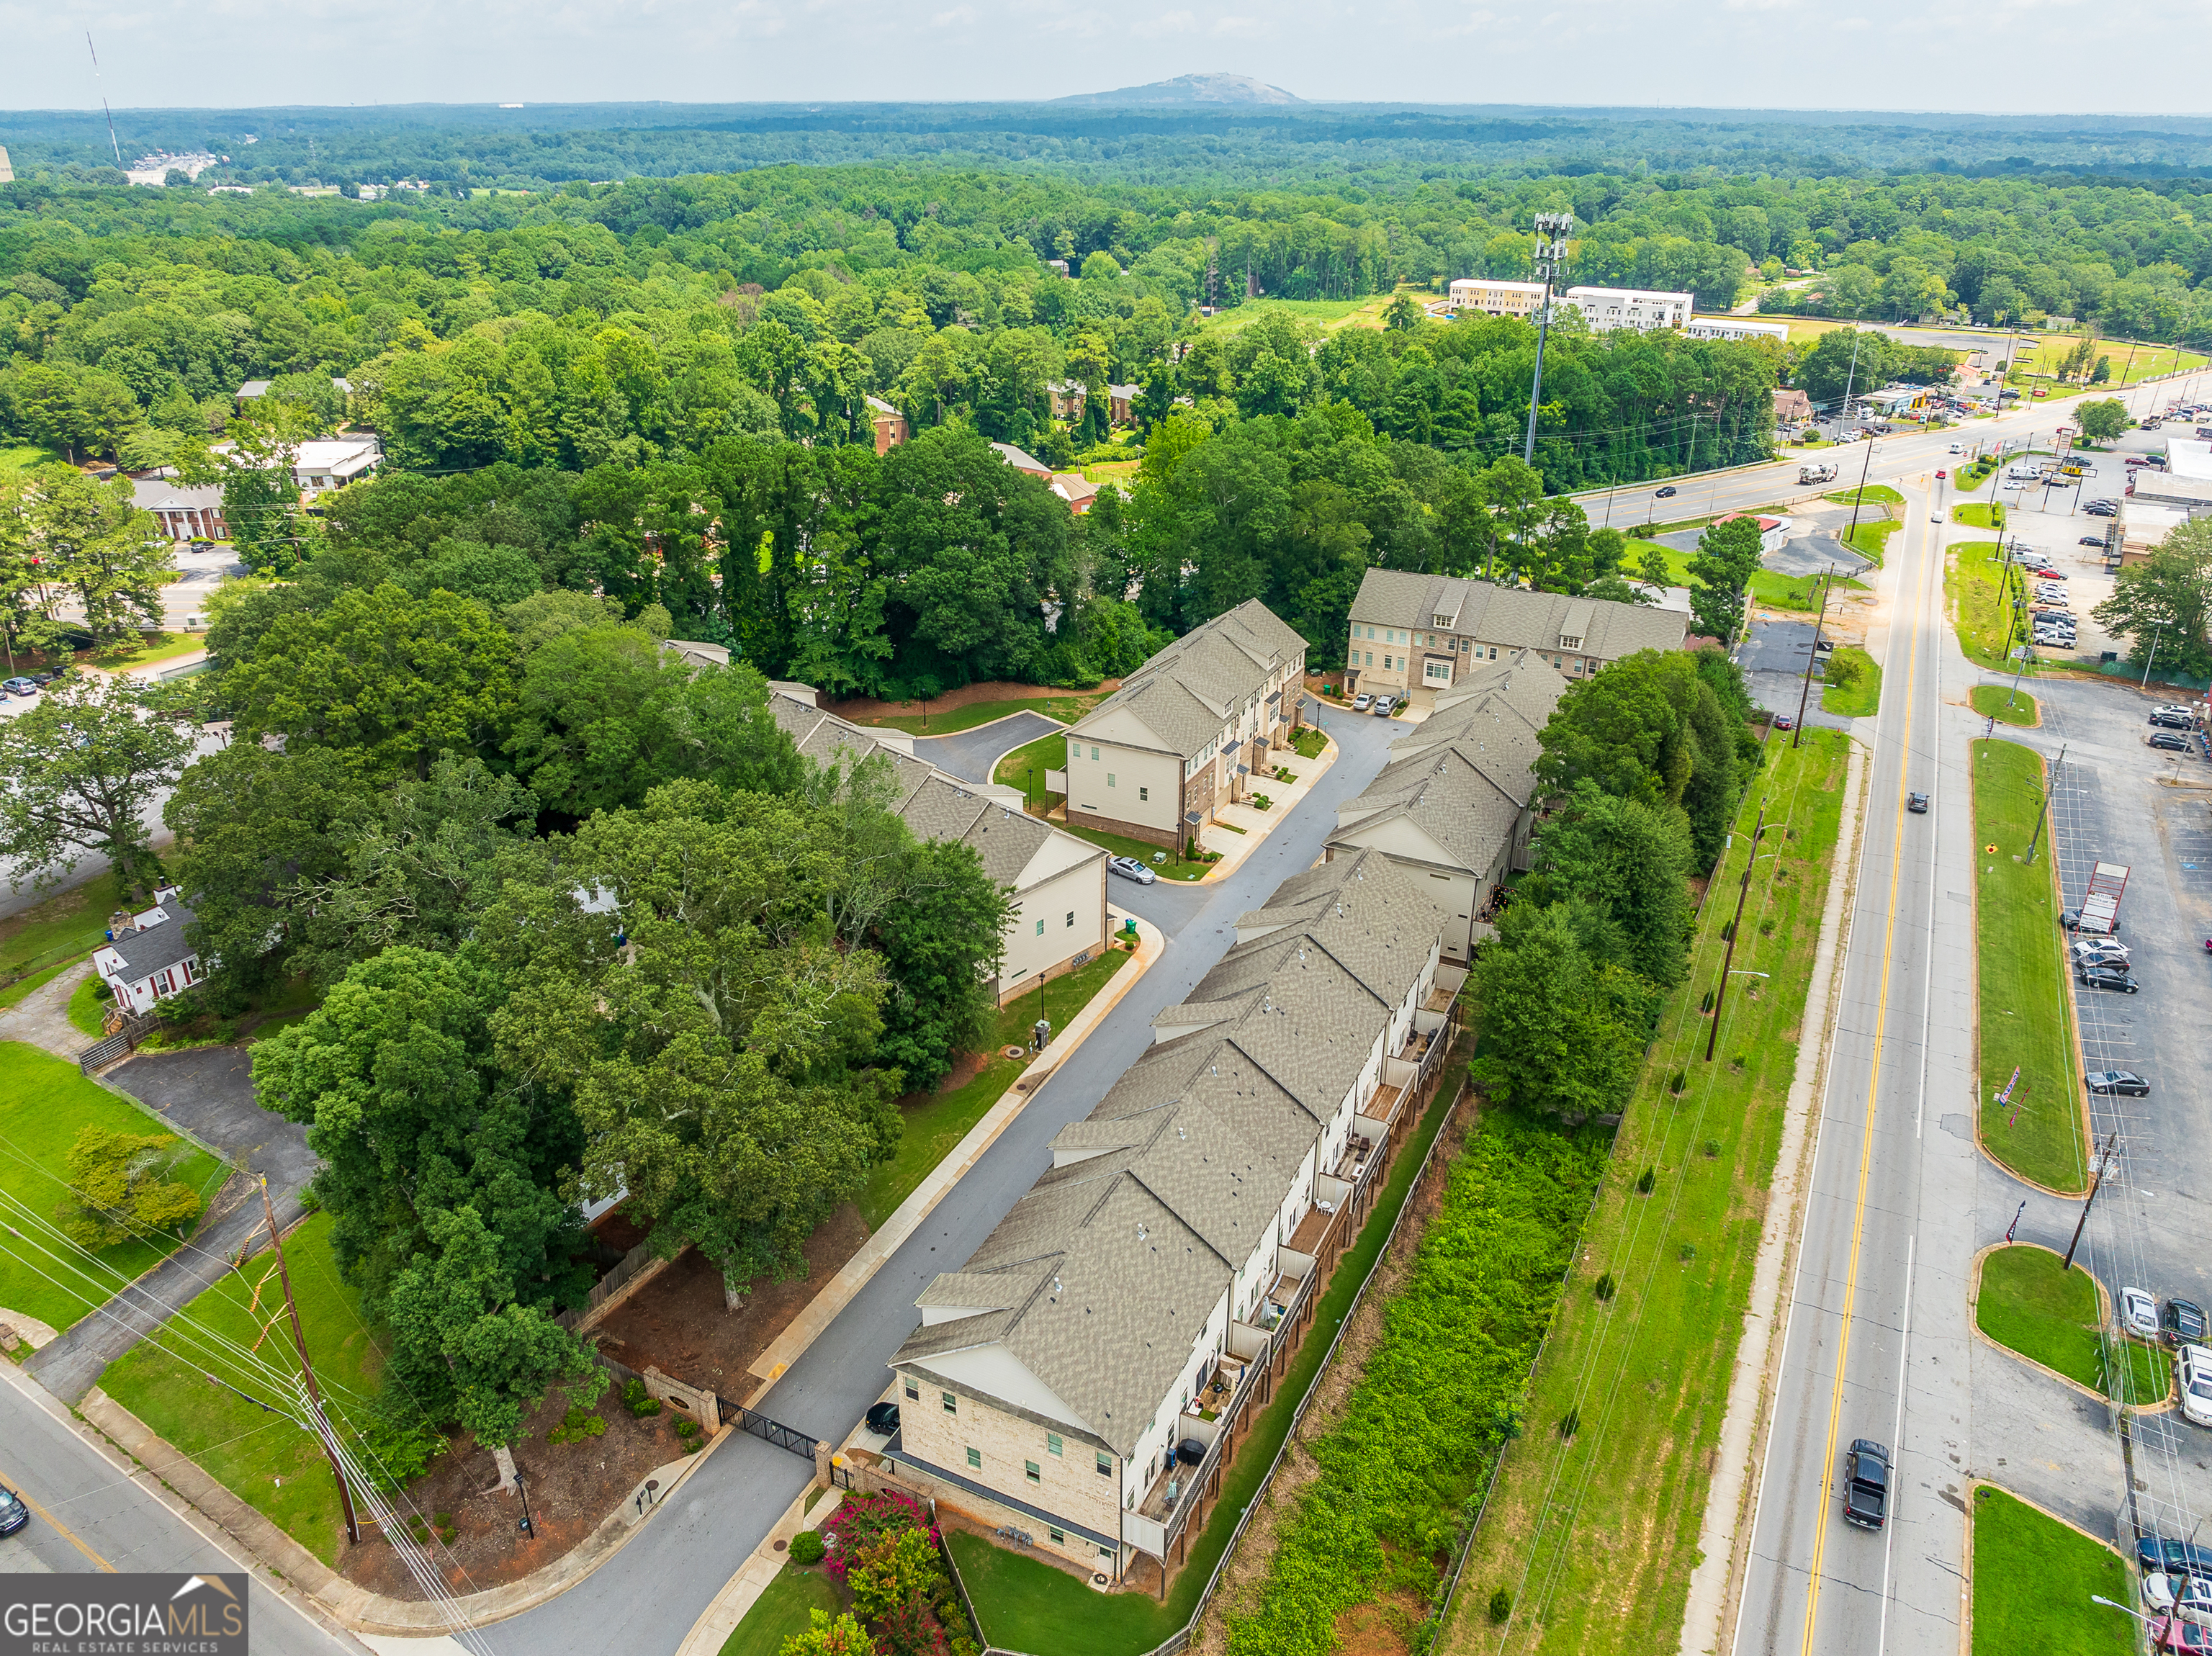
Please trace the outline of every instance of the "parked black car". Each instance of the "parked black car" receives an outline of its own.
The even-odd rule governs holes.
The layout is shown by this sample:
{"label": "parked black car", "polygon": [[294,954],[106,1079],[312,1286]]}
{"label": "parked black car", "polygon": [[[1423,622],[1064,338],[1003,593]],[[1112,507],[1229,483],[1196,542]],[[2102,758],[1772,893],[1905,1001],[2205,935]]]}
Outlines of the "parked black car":
{"label": "parked black car", "polygon": [[2131,994],[2137,992],[2139,986],[2129,974],[2114,967],[2104,965],[2083,966],[2077,973],[2077,980],[2086,987],[2112,991]]}
{"label": "parked black car", "polygon": [[2147,1080],[2132,1071],[2088,1071],[2084,1079],[2089,1091],[2094,1094],[2146,1097],[2149,1095],[2150,1087]]}
{"label": "parked black car", "polygon": [[884,1400],[870,1407],[866,1415],[866,1423],[870,1431],[886,1435],[896,1435],[900,1428],[900,1406],[894,1403]]}
{"label": "parked black car", "polygon": [[2159,1573],[2191,1574],[2202,1578],[2212,1578],[2212,1550],[2179,1540],[2162,1539],[2153,1533],[2139,1536],[2136,1550],[2139,1565],[2144,1574]]}
{"label": "parked black car", "polygon": [[1861,1527],[1877,1531],[1884,1526],[1891,1460],[1885,1447],[1869,1440],[1854,1440],[1847,1454],[1844,1516],[1845,1520]]}
{"label": "parked black car", "polygon": [[2192,728],[2192,721],[2189,714],[2162,711],[2149,714],[2148,722],[2153,725],[2185,731]]}
{"label": "parked black car", "polygon": [[2205,1312],[2194,1302],[2178,1298],[2167,1300],[2160,1315],[2160,1336],[2165,1344],[2173,1347],[2204,1343],[2209,1325]]}
{"label": "parked black car", "polygon": [[12,1534],[24,1527],[28,1521],[29,1514],[27,1506],[12,1490],[0,1484],[0,1536]]}
{"label": "parked black car", "polygon": [[2154,732],[2147,739],[2148,745],[2156,749],[2171,751],[2187,751],[2189,748],[2187,738],[2170,731],[2161,730]]}

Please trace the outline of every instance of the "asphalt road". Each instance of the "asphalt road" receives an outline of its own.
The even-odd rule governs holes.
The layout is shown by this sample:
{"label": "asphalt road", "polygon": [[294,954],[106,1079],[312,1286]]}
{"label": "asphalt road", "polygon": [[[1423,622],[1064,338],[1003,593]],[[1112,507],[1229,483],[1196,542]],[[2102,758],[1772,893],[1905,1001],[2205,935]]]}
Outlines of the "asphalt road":
{"label": "asphalt road", "polygon": [[[890,1383],[888,1359],[919,1321],[914,1298],[940,1271],[957,1268],[1049,1163],[1046,1143],[1061,1125],[1085,1116],[1123,1071],[1151,1045],[1153,1015],[1180,1000],[1233,942],[1233,924],[1286,878],[1316,861],[1340,804],[1357,795],[1383,764],[1389,743],[1405,725],[1325,708],[1319,717],[1341,749],[1332,768],[1241,868],[1219,883],[1194,887],[1115,885],[1115,901],[1164,917],[1167,949],[1087,1040],[1080,1060],[1059,1071],[908,1244],[895,1254],[758,1405],[763,1413],[819,1438],[838,1442]],[[656,1518],[647,1535],[558,1599],[487,1630],[492,1648],[546,1656],[601,1656],[609,1650],[651,1656],[674,1651],[712,1598],[811,1477],[811,1464],[752,1438],[740,1438],[719,1450],[686,1483],[681,1509]]]}
{"label": "asphalt road", "polygon": [[1066,727],[1040,713],[1019,713],[952,736],[916,738],[915,755],[951,774],[975,783],[987,783],[996,760],[1012,749]]}
{"label": "asphalt road", "polygon": [[[0,1364],[0,1481],[24,1496],[33,1514],[26,1528],[0,1543],[0,1574],[80,1574],[105,1569],[129,1572],[202,1572],[250,1570],[250,1563],[233,1557],[195,1526],[177,1517],[148,1489],[74,1432],[58,1410],[7,1366]],[[274,1592],[258,1573],[249,1582],[250,1643],[255,1656],[363,1656],[364,1647],[350,1637],[331,1632]]]}

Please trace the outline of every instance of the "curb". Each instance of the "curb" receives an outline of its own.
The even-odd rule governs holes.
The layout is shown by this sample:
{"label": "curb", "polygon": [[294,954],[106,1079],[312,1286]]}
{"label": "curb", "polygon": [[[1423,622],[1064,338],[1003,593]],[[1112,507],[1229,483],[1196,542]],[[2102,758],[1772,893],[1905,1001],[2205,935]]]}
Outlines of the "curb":
{"label": "curb", "polygon": [[[433,1639],[453,1631],[448,1617],[433,1603],[392,1599],[347,1580],[95,1386],[83,1402],[83,1418],[197,1513],[215,1524],[255,1566],[302,1594],[322,1616],[358,1633]],[[636,1521],[626,1521],[619,1504],[571,1551],[514,1582],[453,1599],[453,1608],[473,1627],[503,1620],[546,1602],[583,1580],[637,1535],[714,1450],[736,1433],[727,1426],[686,1463],[653,1510]]]}
{"label": "curb", "polygon": [[864,1288],[1021,1113],[1030,1101],[1164,951],[1166,939],[1152,923],[1109,905],[1109,917],[1136,922],[1140,944],[1133,957],[1047,1047],[861,1247],[750,1364],[747,1373],[757,1383],[741,1402],[753,1409]]}
{"label": "curb", "polygon": [[[2109,1408],[2124,1409],[2142,1416],[2172,1412],[2179,1405],[2170,1384],[2167,1395],[2156,1403],[2122,1403],[1991,1338],[1978,1326],[1978,1298],[1984,1264],[1990,1254],[2008,1247],[2022,1247],[2062,1258],[2055,1249],[2033,1242],[1998,1242],[1978,1249],[1971,1263],[1971,1284],[1968,1295],[1969,1328],[1974,1338],[1990,1349],[2005,1353],[2008,1358],[2043,1373],[2069,1388]],[[2100,1279],[2085,1270],[2097,1293],[2100,1326],[2113,1321],[2110,1294]],[[2123,1332],[2118,1336],[2124,1349],[2130,1338]]]}
{"label": "curb", "polygon": [[1275,817],[1266,830],[1255,837],[1249,831],[1240,837],[1240,843],[1209,868],[1199,880],[1185,883],[1200,885],[1227,878],[1265,843],[1311,792],[1340,755],[1340,745],[1323,730],[1328,744],[1318,757],[1316,767],[1294,786],[1303,791],[1275,800],[1269,814]]}

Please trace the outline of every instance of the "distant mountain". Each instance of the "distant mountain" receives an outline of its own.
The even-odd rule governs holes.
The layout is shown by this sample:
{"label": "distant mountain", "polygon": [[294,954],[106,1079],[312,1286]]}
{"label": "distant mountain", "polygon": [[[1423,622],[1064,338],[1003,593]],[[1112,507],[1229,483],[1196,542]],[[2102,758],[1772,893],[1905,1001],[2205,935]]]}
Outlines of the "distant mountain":
{"label": "distant mountain", "polygon": [[1050,101],[1061,106],[1218,105],[1282,106],[1303,104],[1304,100],[1280,88],[1245,76],[1224,73],[1183,75],[1169,80],[1121,89],[1065,97]]}

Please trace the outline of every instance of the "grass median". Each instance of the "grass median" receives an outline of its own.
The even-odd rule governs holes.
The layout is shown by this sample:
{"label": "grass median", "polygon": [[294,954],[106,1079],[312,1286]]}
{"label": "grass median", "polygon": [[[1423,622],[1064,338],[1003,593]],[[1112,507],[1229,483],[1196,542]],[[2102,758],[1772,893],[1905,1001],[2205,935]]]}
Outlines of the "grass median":
{"label": "grass median", "polygon": [[2085,1190],[2083,1098],[2065,979],[2065,946],[2048,834],[2045,834],[2033,865],[2022,860],[2043,807],[2044,771],[2040,755],[2014,743],[1977,740],[1972,749],[1979,1055],[1978,1137],[1984,1149],[2022,1178],[2067,1194]]}
{"label": "grass median", "polygon": [[1844,717],[1870,717],[1877,711],[1881,687],[1881,668],[1863,649],[1841,645],[1831,653],[1820,705],[1824,711]]}
{"label": "grass median", "polygon": [[1985,718],[1994,717],[1999,723],[2017,726],[2033,726],[2039,723],[2036,699],[2024,690],[2016,690],[2010,685],[1988,684],[1973,687],[1970,693],[1970,704],[1975,713]]}
{"label": "grass median", "polygon": [[2016,573],[2008,577],[2000,543],[1994,542],[1963,542],[1948,547],[1945,577],[1947,599],[1961,649],[1970,661],[1985,668],[2009,670],[2014,664],[2007,660],[2008,640],[2019,645],[2018,622],[2008,614],[2004,589],[2008,578],[2017,584]]}
{"label": "grass median", "polygon": [[[1806,1005],[1845,791],[1847,739],[1837,731],[1808,731],[1802,748],[1776,751],[1753,785],[1697,932],[1688,978],[1670,997],[1527,1398],[1527,1435],[1509,1447],[1469,1553],[1456,1606],[1437,1647],[1452,1653],[1611,1653],[1636,1656],[1676,1647],[1685,1608],[1799,1046],[1826,1010]],[[1734,958],[1730,985],[1714,1063],[1704,1061],[1708,1025],[1698,1007],[1721,975],[1725,939],[1760,797],[1788,838],[1768,837],[1751,887]],[[1513,1608],[1503,1629],[1490,1622],[1489,1605],[1502,1588]]]}
{"label": "grass median", "polygon": [[1996,1249],[1983,1257],[1975,1306],[1976,1326],[1994,1342],[2094,1391],[2138,1405],[2159,1403],[2171,1393],[2172,1362],[2166,1351],[2109,1331],[2097,1283],[2080,1265],[2062,1271],[2062,1257],[2039,1247],[2021,1243]]}
{"label": "grass median", "polygon": [[2136,1648],[2136,1623],[2127,1612],[2092,1604],[2093,1594],[2127,1605],[2132,1599],[2126,1566],[2112,1550],[2002,1490],[1984,1484],[1975,1489],[1972,1511],[1972,1656],[2127,1656]]}

